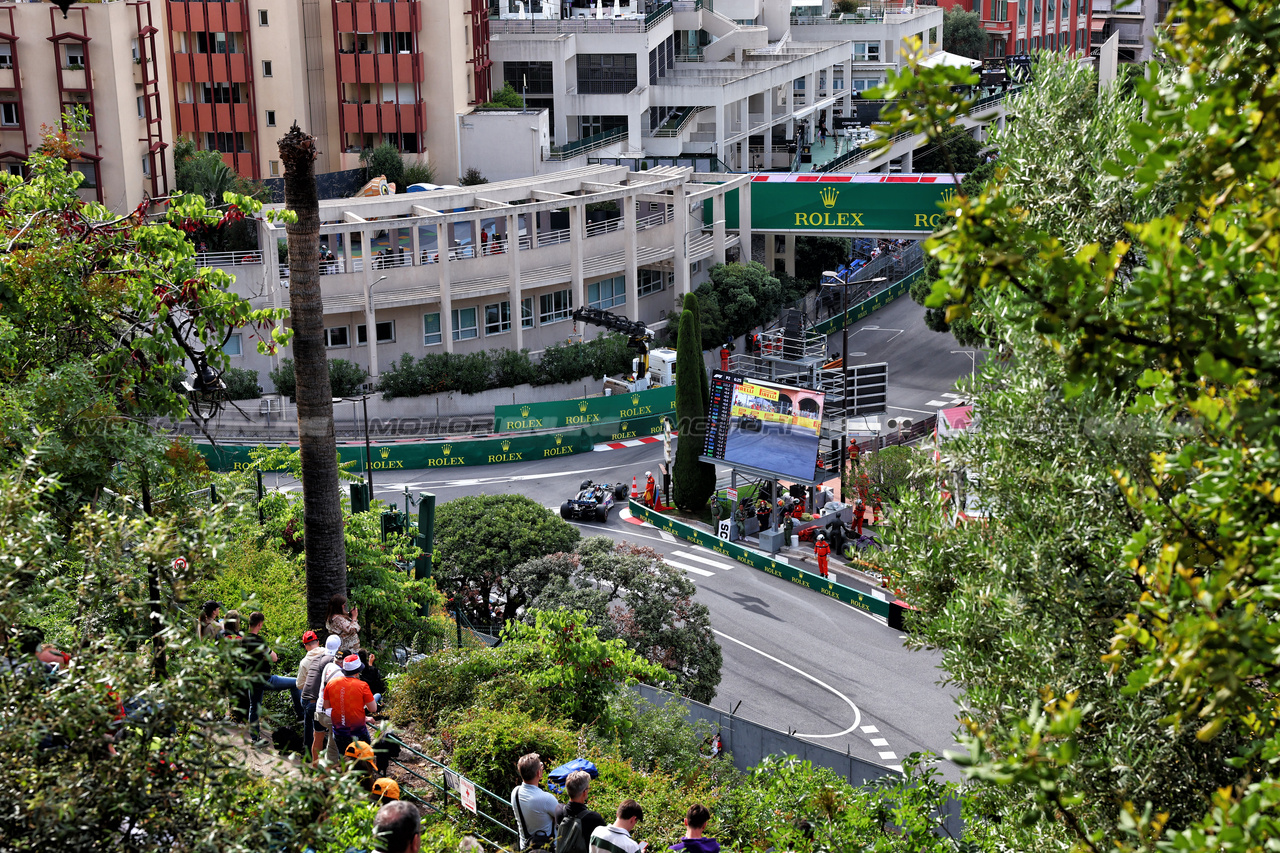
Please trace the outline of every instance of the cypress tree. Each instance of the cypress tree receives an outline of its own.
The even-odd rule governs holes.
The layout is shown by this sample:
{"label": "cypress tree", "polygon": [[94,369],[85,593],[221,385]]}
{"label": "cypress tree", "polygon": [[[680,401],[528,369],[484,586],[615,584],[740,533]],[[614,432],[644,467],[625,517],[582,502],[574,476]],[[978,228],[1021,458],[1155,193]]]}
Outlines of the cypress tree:
{"label": "cypress tree", "polygon": [[685,512],[697,512],[705,506],[715,484],[715,466],[698,460],[704,450],[706,422],[709,400],[709,386],[702,358],[701,339],[698,328],[698,304],[694,294],[686,294],[678,328],[676,376],[676,416],[679,435],[673,473],[673,492],[676,505]]}

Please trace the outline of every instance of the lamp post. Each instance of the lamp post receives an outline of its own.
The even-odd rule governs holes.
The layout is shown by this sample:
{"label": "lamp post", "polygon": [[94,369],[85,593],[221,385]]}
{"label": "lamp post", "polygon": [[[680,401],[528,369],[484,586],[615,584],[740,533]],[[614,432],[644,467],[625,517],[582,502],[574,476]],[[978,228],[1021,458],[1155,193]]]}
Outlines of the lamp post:
{"label": "lamp post", "polygon": [[356,416],[356,410],[355,406],[357,402],[361,403],[363,410],[363,420],[365,447],[364,471],[366,475],[370,502],[373,498],[373,487],[370,438],[368,424],[367,401],[370,396],[366,394],[358,397],[334,398],[334,402],[343,401],[350,401],[353,406],[353,427]]}
{"label": "lamp post", "polygon": [[961,354],[966,355],[970,358],[971,364],[971,384],[976,381],[976,350],[962,350],[960,351],[950,351],[950,354]]}
{"label": "lamp post", "polygon": [[366,335],[370,356],[370,379],[376,379],[378,374],[376,315],[372,300],[372,292],[374,287],[389,276],[383,275],[370,284],[366,292]]}
{"label": "lamp post", "polygon": [[[839,463],[841,494],[841,501],[845,498],[843,491],[845,471],[847,460],[848,428],[848,366],[847,362],[848,352],[848,281],[849,271],[845,270],[842,274],[832,271],[823,271],[823,286],[839,285],[842,290],[842,341],[841,362],[842,384],[842,424]],[[828,281],[828,277],[835,280]]]}

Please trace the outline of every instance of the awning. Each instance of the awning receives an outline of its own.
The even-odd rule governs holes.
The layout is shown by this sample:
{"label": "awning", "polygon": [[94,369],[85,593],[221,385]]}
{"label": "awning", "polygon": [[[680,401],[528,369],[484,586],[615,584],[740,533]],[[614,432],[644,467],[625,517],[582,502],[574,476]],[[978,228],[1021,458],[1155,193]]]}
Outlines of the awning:
{"label": "awning", "polygon": [[921,61],[920,65],[924,67],[934,67],[941,66],[975,68],[982,65],[982,60],[968,58],[944,51],[938,51]]}
{"label": "awning", "polygon": [[1103,19],[1094,18],[1091,22],[1091,32],[1102,32],[1106,27],[1108,22],[1105,18]]}

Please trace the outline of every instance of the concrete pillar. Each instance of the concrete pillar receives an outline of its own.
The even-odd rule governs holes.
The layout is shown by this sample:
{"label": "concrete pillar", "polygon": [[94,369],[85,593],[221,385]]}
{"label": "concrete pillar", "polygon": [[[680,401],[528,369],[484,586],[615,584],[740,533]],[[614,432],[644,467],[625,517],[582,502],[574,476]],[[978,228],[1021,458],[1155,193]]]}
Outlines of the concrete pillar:
{"label": "concrete pillar", "polygon": [[763,148],[761,166],[762,170],[772,169],[772,130],[774,110],[775,92],[774,86],[765,91],[763,99],[763,124],[764,128],[763,141]]}
{"label": "concrete pillar", "polygon": [[728,162],[727,152],[725,150],[726,124],[726,112],[725,105],[722,100],[714,106],[715,128],[715,154],[723,162]]}
{"label": "concrete pillar", "polygon": [[789,276],[795,276],[795,257],[796,235],[790,234],[785,236],[785,253],[784,257],[785,271]]}
{"label": "concrete pillar", "polygon": [[453,352],[452,330],[451,269],[450,251],[452,223],[444,222],[439,225],[437,233],[440,301],[440,325],[443,345],[446,352]]}
{"label": "concrete pillar", "polygon": [[585,287],[583,279],[583,253],[586,236],[585,203],[578,201],[573,201],[570,206],[570,232],[571,266],[570,270],[573,308],[585,307]]}
{"label": "concrete pillar", "polygon": [[744,171],[750,168],[750,98],[745,96],[739,103],[740,124],[742,133],[741,150],[737,165],[738,171]]}
{"label": "concrete pillar", "polygon": [[369,360],[369,371],[371,378],[376,379],[378,375],[378,367],[376,337],[375,314],[372,305],[372,290],[374,278],[374,255],[366,249],[371,245],[371,232],[364,230],[361,234],[362,246],[366,248],[362,273],[362,278],[365,300],[364,323],[366,327],[366,337]]}
{"label": "concrete pillar", "polygon": [[913,172],[913,150],[908,150],[901,159],[901,170],[905,175]]}
{"label": "concrete pillar", "polygon": [[775,266],[777,258],[776,239],[776,235],[767,231],[764,235],[765,249],[765,265],[771,273],[775,270]]}
{"label": "concrete pillar", "polygon": [[753,234],[751,226],[751,190],[752,182],[748,180],[738,187],[738,212],[740,243],[740,257],[743,263],[748,263],[752,261],[752,238]]}
{"label": "concrete pillar", "polygon": [[636,201],[633,196],[626,196],[618,200],[622,208],[625,243],[624,260],[625,274],[626,316],[632,320],[639,320],[638,297],[638,239]]}
{"label": "concrete pillar", "polygon": [[638,114],[631,114],[627,116],[627,127],[628,131],[627,148],[626,150],[636,152],[643,150],[643,130],[642,119],[643,113]]}
{"label": "concrete pillar", "polygon": [[726,212],[726,201],[725,192],[719,191],[712,196],[713,228],[713,261],[717,264],[722,264],[726,262],[725,240],[726,236],[725,218]]}
{"label": "concrete pillar", "polygon": [[507,251],[509,255],[509,267],[508,271],[509,281],[508,299],[510,303],[512,328],[514,332],[514,342],[513,349],[520,350],[523,345],[523,331],[521,323],[520,304],[522,291],[521,272],[521,255],[519,233],[520,213],[506,216],[508,236]]}
{"label": "concrete pillar", "polygon": [[674,188],[672,202],[674,209],[674,219],[672,225],[673,235],[675,239],[674,252],[675,293],[677,300],[675,307],[680,308],[684,294],[690,293],[690,282],[687,234],[689,224],[688,205],[685,194],[685,186],[682,182]]}
{"label": "concrete pillar", "polygon": [[421,230],[420,225],[415,223],[411,228],[411,265],[416,266],[421,264],[421,240],[420,242]]}

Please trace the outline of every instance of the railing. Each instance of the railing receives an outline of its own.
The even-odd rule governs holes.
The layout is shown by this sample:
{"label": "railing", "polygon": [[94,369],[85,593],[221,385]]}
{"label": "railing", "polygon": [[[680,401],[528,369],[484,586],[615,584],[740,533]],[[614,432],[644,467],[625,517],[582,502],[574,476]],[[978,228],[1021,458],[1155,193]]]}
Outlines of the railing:
{"label": "railing", "polygon": [[617,217],[600,221],[588,223],[586,227],[586,236],[589,237],[612,232],[622,230],[624,222],[623,217]]}
{"label": "railing", "polygon": [[[445,765],[420,752],[393,735],[387,735],[386,740],[398,746],[402,754],[407,752],[429,766],[427,772],[439,771],[439,781],[399,761],[392,761],[400,770],[437,792],[441,799],[439,808],[415,795],[411,789],[402,789],[402,797],[407,796],[428,807],[455,820],[450,811],[450,805],[456,805],[458,814],[463,812],[459,783],[460,776]],[[474,833],[490,846],[514,848],[518,835],[516,830],[485,810],[499,811],[498,806],[502,806],[503,820],[511,809],[506,799],[473,782],[476,794],[476,820],[492,827],[488,830],[492,835],[497,831],[507,836],[502,842],[496,841],[479,832]]]}
{"label": "railing", "polygon": [[555,161],[570,159],[604,147],[627,135],[628,131],[626,127],[620,127],[589,136],[562,146],[552,146],[547,159]]}
{"label": "railing", "polygon": [[644,27],[646,32],[672,15],[673,11],[673,6],[671,2],[667,2],[645,16]]}
{"label": "railing", "polygon": [[571,241],[571,230],[567,228],[538,233],[538,245],[539,247],[564,243]]}
{"label": "railing", "polygon": [[406,251],[400,251],[389,254],[376,254],[373,258],[373,269],[378,270],[403,267],[412,266],[412,254]]}
{"label": "railing", "polygon": [[256,249],[236,252],[197,252],[196,258],[198,266],[220,268],[243,265],[258,265],[263,263],[262,252]]}
{"label": "railing", "polygon": [[636,230],[640,231],[660,226],[674,219],[674,211],[664,212],[660,211],[637,219]]}
{"label": "railing", "polygon": [[705,108],[701,107],[682,107],[676,115],[670,118],[652,134],[657,138],[669,138],[678,137],[693,119]]}
{"label": "railing", "polygon": [[638,17],[618,19],[608,18],[597,19],[591,16],[554,19],[533,18],[527,19],[489,19],[489,30],[491,35],[589,33],[636,33],[647,32],[672,15],[672,4],[668,2],[648,13],[643,20]]}
{"label": "railing", "polygon": [[[861,147],[838,156],[819,167],[818,171],[823,172],[837,171],[847,165],[865,160],[882,151]],[[891,137],[889,141],[890,146],[910,138],[915,134],[904,132]]]}

